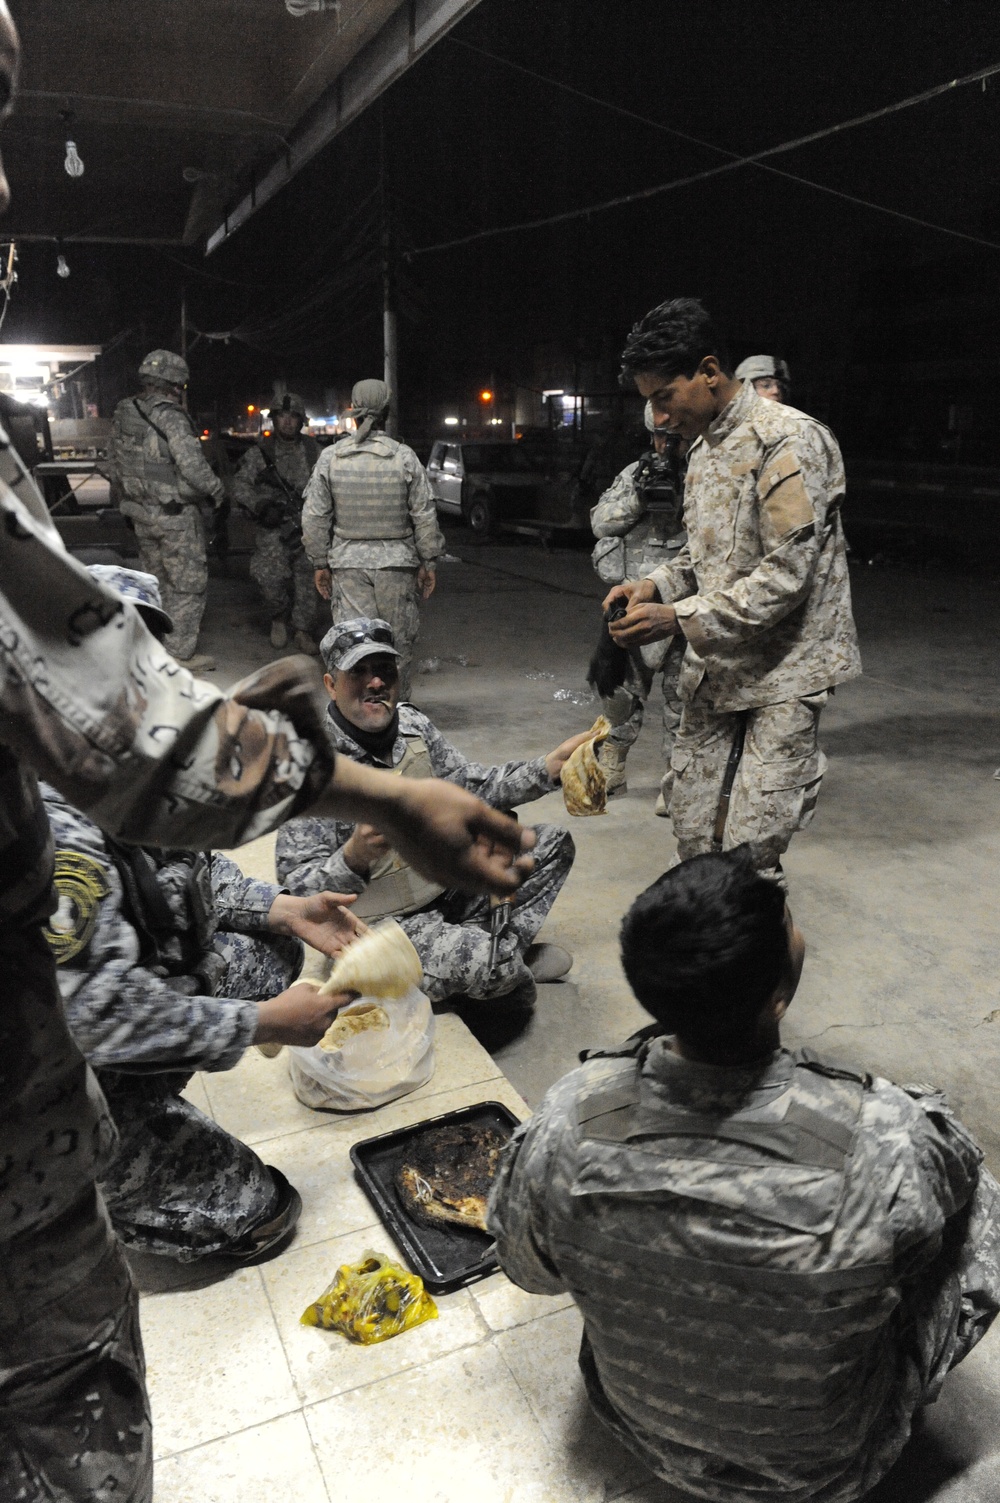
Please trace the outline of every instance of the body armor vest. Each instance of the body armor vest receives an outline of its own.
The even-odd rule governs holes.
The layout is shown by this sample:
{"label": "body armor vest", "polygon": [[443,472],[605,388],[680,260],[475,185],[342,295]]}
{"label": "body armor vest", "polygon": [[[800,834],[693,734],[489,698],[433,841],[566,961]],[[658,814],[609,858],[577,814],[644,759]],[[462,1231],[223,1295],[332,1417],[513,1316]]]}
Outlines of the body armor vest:
{"label": "body armor vest", "polygon": [[[737,1460],[752,1452],[754,1468],[781,1476],[783,1458],[815,1449],[821,1461],[840,1450],[850,1457],[896,1383],[893,1348],[884,1333],[899,1299],[891,1264],[850,1264],[851,1248],[829,1251],[863,1099],[865,1079],[797,1058],[780,1121],[740,1115],[707,1118],[661,1102],[639,1076],[648,1042],[613,1081],[596,1086],[576,1107],[580,1141],[572,1190],[576,1215],[554,1229],[553,1249],[560,1269],[584,1316],[599,1383],[614,1409],[636,1430]],[[758,1218],[762,1236],[721,1230],[710,1246],[725,1249],[725,1259],[697,1255],[698,1234],[683,1241],[695,1255],[656,1248],[667,1196],[696,1228],[702,1201],[745,1226]],[[784,1268],[765,1258],[776,1228],[787,1229],[796,1244],[794,1267]],[[626,1239],[621,1213],[627,1196],[630,1233]],[[871,1189],[873,1225],[882,1216]],[[657,1350],[670,1356],[667,1365],[651,1359]],[[598,1207],[614,1207],[605,1220]]]}
{"label": "body armor vest", "polygon": [[158,409],[168,406],[183,411],[175,404],[160,400],[134,398],[121,402],[115,412],[112,450],[116,477],[129,500],[145,505],[156,504],[156,497],[150,491],[153,485],[168,486],[175,490],[181,499],[195,501],[200,497],[182,478],[170,454],[169,442],[158,419]]}
{"label": "body armor vest", "polygon": [[224,962],[212,949],[217,927],[211,872],[211,858],[204,852],[193,853],[185,891],[189,922],[188,928],[181,927],[159,885],[157,862],[145,849],[120,843],[105,835],[105,843],[122,883],[125,914],[140,939],[140,964],[158,969],[171,976],[202,975],[212,988],[226,968]]}
{"label": "body armor vest", "polygon": [[[390,848],[373,867],[366,889],[351,906],[352,913],[366,920],[393,916],[397,917],[423,909],[445,891],[444,887],[421,876]],[[392,770],[396,776],[428,778],[434,775],[427,746],[422,737],[407,737],[404,756],[399,765]]]}
{"label": "body armor vest", "polygon": [[395,461],[395,456],[377,454],[351,446],[341,454],[339,444],[335,449],[329,472],[329,482],[334,502],[334,534],[338,539],[359,541],[412,539],[414,534],[408,506],[408,489],[404,473]]}

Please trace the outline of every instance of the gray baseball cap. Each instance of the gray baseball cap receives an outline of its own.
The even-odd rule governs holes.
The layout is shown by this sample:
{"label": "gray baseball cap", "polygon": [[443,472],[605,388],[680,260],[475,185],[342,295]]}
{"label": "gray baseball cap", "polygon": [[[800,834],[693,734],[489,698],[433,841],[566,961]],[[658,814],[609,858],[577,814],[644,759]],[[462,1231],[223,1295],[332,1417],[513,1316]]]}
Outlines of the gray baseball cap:
{"label": "gray baseball cap", "polygon": [[387,654],[399,659],[401,655],[395,647],[392,629],[386,621],[378,618],[355,618],[335,623],[325,635],[320,644],[320,652],[328,673],[350,670],[366,657]]}

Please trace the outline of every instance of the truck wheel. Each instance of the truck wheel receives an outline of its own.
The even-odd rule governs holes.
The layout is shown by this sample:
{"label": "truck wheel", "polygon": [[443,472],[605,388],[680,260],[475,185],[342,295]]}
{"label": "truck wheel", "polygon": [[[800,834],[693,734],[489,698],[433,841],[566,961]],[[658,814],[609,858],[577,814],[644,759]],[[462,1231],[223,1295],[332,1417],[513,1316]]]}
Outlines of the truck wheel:
{"label": "truck wheel", "polygon": [[481,536],[487,536],[493,533],[496,527],[496,514],[493,499],[487,493],[477,492],[470,497],[466,505],[466,521],[473,532]]}

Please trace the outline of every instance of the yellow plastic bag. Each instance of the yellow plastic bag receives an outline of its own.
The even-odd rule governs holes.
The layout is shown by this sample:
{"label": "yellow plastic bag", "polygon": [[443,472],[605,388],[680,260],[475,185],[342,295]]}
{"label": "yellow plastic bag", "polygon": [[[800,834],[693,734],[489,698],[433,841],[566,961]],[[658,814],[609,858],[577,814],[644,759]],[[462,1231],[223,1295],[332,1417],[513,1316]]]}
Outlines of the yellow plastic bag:
{"label": "yellow plastic bag", "polygon": [[333,1282],[301,1316],[302,1324],[338,1331],[355,1343],[367,1345],[382,1341],[439,1316],[436,1304],[424,1288],[422,1280],[381,1254],[367,1250],[360,1263],[339,1268]]}

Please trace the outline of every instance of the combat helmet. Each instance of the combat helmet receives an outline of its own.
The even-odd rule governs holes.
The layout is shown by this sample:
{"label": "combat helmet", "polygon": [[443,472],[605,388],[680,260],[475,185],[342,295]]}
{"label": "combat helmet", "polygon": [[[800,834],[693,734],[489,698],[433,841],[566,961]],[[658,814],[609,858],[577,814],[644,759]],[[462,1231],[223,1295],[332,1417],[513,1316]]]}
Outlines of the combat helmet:
{"label": "combat helmet", "polygon": [[163,349],[157,349],[147,354],[139,367],[138,374],[140,379],[172,386],[184,386],[188,383],[190,376],[188,364],[179,354]]}
{"label": "combat helmet", "polygon": [[272,403],[269,414],[272,421],[281,413],[289,412],[298,415],[304,423],[307,417],[304,399],[296,393],[286,392],[281,398]]}
{"label": "combat helmet", "polygon": [[790,389],[790,374],[787,362],[783,358],[760,354],[747,357],[736,367],[735,378],[741,380],[754,380],[764,378],[771,378],[779,380],[785,385],[786,389]]}

